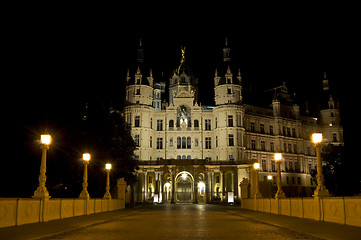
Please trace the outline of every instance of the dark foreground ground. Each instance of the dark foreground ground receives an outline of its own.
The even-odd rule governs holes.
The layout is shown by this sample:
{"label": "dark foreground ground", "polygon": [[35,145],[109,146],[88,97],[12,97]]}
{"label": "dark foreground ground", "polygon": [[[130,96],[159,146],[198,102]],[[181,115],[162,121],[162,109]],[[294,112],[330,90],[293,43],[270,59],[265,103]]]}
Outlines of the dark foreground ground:
{"label": "dark foreground ground", "polygon": [[175,205],[141,205],[113,212],[71,218],[43,223],[29,224],[21,226],[0,229],[0,239],[72,239],[76,240],[89,239],[167,239],[171,240],[178,239],[268,239],[361,239],[361,228],[321,222],[316,221],[256,212],[242,209],[238,206],[210,205]]}

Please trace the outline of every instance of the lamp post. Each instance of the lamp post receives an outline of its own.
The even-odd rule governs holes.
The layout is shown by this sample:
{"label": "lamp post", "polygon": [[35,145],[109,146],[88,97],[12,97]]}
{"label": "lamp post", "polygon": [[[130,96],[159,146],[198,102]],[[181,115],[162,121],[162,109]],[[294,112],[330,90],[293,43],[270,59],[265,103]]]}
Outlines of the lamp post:
{"label": "lamp post", "polygon": [[105,199],[111,199],[110,188],[110,171],[112,167],[113,166],[109,163],[108,162],[105,166],[106,172],[107,172],[106,185],[106,191],[103,197]]}
{"label": "lamp post", "polygon": [[46,159],[47,151],[51,142],[51,136],[47,134],[43,134],[45,135],[41,135],[41,144],[40,148],[42,149],[42,155],[40,169],[39,181],[39,185],[37,189],[35,190],[33,198],[50,198],[49,193],[46,187],[45,188],[46,178]]}
{"label": "lamp post", "polygon": [[313,133],[312,136],[312,140],[315,145],[316,150],[317,162],[317,186],[313,196],[316,197],[328,197],[330,196],[328,191],[324,185],[324,178],[322,170],[322,162],[320,148],[320,144],[322,141],[322,133]]}
{"label": "lamp post", "polygon": [[89,199],[90,198],[89,194],[87,190],[88,183],[87,182],[88,178],[87,171],[87,165],[88,165],[91,158],[91,155],[88,153],[84,153],[83,155],[84,171],[83,178],[83,182],[82,186],[83,186],[82,192],[80,193],[79,198],[85,199]]}
{"label": "lamp post", "polygon": [[280,163],[282,159],[282,154],[280,153],[275,153],[274,156],[274,158],[277,164],[277,193],[276,191],[275,197],[276,199],[280,198],[284,198],[286,197],[285,194],[282,189],[281,176],[280,167]]}
{"label": "lamp post", "polygon": [[259,178],[258,173],[260,168],[260,164],[258,163],[254,163],[253,166],[255,170],[255,177],[256,175],[255,182],[256,180],[255,185],[256,191],[254,197],[255,199],[260,198],[262,198],[262,196],[260,192],[259,191]]}

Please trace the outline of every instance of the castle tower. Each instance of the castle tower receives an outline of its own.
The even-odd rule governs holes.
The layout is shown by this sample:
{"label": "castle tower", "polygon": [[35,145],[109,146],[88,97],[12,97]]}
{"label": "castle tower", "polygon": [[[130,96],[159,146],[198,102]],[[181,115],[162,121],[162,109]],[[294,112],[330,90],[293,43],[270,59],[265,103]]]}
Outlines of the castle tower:
{"label": "castle tower", "polygon": [[341,125],[340,111],[335,104],[335,102],[331,94],[331,90],[325,71],[324,73],[322,82],[323,84],[323,98],[321,101],[325,104],[321,104],[322,107],[320,111],[320,117],[319,122],[323,128],[324,142],[333,144],[337,145],[343,142],[343,129]]}
{"label": "castle tower", "polygon": [[223,50],[223,65],[220,70],[216,69],[214,79],[214,87],[215,95],[214,97],[216,106],[214,109],[215,131],[214,129],[215,141],[215,154],[219,160],[239,161],[241,162],[245,160],[245,154],[244,156],[245,149],[243,140],[245,131],[243,124],[244,114],[244,108],[241,104],[242,100],[241,74],[239,68],[237,74],[233,74],[231,67],[230,49],[227,38]]}
{"label": "castle tower", "polygon": [[214,79],[215,89],[214,87],[215,94],[214,98],[216,105],[231,104],[241,104],[242,100],[242,90],[241,83],[242,77],[239,68],[238,71],[237,77],[234,76],[231,69],[230,54],[230,49],[226,38],[226,44],[223,50],[223,59],[224,65],[223,69],[223,74],[216,69]]}
{"label": "castle tower", "polygon": [[128,68],[126,79],[126,100],[128,104],[135,104],[148,105],[152,106],[153,100],[153,84],[154,78],[153,80],[152,70],[150,69],[148,78],[145,76],[144,57],[144,51],[141,40],[140,41],[139,46],[137,50],[137,68],[133,76],[130,75],[129,69]]}
{"label": "castle tower", "polygon": [[142,159],[147,160],[151,159],[152,151],[151,143],[153,139],[153,127],[154,110],[153,106],[154,102],[153,98],[154,94],[153,88],[154,80],[152,71],[153,70],[145,67],[144,54],[144,50],[142,46],[142,42],[140,41],[137,51],[137,66],[132,74],[128,68],[126,79],[126,99],[124,113],[126,121],[132,129],[132,136],[138,149],[134,153],[135,159]]}

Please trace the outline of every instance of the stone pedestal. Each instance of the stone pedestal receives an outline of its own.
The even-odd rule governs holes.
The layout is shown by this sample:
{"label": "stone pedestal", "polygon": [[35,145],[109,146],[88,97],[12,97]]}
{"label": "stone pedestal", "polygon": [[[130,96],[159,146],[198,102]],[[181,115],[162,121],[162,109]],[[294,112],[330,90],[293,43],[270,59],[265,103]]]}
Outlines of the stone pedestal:
{"label": "stone pedestal", "polygon": [[248,179],[244,178],[243,178],[239,185],[241,190],[241,199],[249,198],[249,186],[250,184]]}
{"label": "stone pedestal", "polygon": [[126,191],[127,184],[124,179],[125,178],[122,178],[117,180],[117,199],[121,200],[121,208],[125,208]]}

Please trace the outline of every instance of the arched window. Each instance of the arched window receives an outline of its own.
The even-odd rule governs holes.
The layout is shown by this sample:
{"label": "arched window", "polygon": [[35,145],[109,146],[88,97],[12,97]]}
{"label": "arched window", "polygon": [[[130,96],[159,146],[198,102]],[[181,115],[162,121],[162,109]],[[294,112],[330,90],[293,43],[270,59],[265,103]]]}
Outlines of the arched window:
{"label": "arched window", "polygon": [[187,149],[190,149],[191,147],[191,137],[187,137]]}
{"label": "arched window", "polygon": [[198,120],[194,120],[194,127],[197,128],[199,127],[199,121]]}
{"label": "arched window", "polygon": [[181,137],[177,137],[177,149],[181,149]]}
{"label": "arched window", "polygon": [[186,137],[182,137],[182,149],[185,149],[186,147]]}
{"label": "arched window", "polygon": [[177,155],[177,159],[181,159],[181,156],[179,155]]}
{"label": "arched window", "polygon": [[188,154],[187,159],[191,159],[191,156],[189,155]]}
{"label": "arched window", "polygon": [[174,126],[174,120],[170,120],[169,123],[169,128],[173,128]]}
{"label": "arched window", "polygon": [[186,156],[184,155],[182,155],[182,159],[186,159]]}

